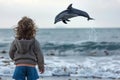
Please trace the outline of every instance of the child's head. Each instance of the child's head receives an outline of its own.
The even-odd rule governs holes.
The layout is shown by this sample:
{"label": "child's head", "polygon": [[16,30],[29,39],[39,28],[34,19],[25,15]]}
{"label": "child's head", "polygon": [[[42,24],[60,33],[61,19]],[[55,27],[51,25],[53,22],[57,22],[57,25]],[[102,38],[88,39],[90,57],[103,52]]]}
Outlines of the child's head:
{"label": "child's head", "polygon": [[15,29],[16,33],[16,37],[19,39],[30,39],[35,37],[36,31],[36,27],[34,22],[31,18],[25,17],[23,17],[18,23],[17,27]]}

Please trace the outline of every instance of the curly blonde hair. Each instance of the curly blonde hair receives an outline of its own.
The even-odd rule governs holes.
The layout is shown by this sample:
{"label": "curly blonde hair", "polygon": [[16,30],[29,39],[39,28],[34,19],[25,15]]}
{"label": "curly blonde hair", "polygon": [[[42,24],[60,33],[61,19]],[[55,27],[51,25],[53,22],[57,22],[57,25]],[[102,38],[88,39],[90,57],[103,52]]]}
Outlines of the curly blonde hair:
{"label": "curly blonde hair", "polygon": [[32,19],[25,16],[25,17],[22,18],[18,23],[17,27],[15,28],[16,34],[16,38],[21,39],[27,39],[27,40],[35,37],[36,33],[36,29],[37,27],[35,25],[34,21]]}

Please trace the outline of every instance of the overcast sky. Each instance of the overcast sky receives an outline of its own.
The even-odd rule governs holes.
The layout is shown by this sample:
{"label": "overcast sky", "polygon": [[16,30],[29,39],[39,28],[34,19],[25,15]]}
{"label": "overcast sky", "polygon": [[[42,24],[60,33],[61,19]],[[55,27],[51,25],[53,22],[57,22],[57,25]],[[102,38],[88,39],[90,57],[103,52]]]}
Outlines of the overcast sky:
{"label": "overcast sky", "polygon": [[[101,27],[107,28],[110,27],[120,27],[120,0],[0,0],[0,28],[11,28],[16,27],[14,26],[18,24],[17,23],[23,16],[27,16],[33,19],[38,27],[41,28],[79,28],[83,27],[84,28],[88,27],[92,28]],[[87,21],[87,19],[83,17],[76,17],[71,19],[71,22],[68,22],[68,24],[64,24],[61,22],[54,24],[54,19],[56,15],[60,12],[64,10],[68,7],[69,3],[70,4],[73,3],[73,7],[87,12],[92,18],[96,18],[95,19],[94,21]]]}

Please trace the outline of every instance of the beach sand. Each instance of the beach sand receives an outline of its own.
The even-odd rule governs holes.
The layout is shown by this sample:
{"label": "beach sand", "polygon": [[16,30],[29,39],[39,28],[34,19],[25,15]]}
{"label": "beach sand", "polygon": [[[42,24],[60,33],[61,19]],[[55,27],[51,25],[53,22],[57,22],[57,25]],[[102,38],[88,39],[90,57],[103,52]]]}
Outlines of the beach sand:
{"label": "beach sand", "polygon": [[[37,80],[120,80],[120,79],[104,79],[92,78],[86,78],[74,77],[42,77]],[[14,80],[10,77],[1,77],[1,79],[0,80]]]}

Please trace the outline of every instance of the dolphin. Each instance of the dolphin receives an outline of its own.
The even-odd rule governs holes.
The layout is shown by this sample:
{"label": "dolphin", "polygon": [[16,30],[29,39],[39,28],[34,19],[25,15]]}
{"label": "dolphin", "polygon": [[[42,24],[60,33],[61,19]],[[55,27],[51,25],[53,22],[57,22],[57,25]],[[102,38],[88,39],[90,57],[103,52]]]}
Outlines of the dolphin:
{"label": "dolphin", "polygon": [[71,21],[69,19],[74,17],[81,16],[86,17],[88,21],[90,20],[94,20],[94,19],[90,17],[88,13],[84,11],[76,9],[72,7],[72,4],[70,4],[67,9],[59,13],[55,18],[54,24],[55,24],[60,21],[61,21],[66,24],[67,24],[67,21]]}

